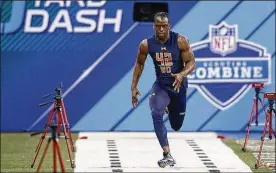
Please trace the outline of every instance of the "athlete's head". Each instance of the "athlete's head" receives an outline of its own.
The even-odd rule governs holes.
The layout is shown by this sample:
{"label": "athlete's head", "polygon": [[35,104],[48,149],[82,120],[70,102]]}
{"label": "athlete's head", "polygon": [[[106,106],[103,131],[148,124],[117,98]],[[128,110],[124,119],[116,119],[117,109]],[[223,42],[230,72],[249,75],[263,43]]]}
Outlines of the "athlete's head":
{"label": "athlete's head", "polygon": [[153,28],[154,26],[155,33],[159,40],[163,40],[167,38],[168,36],[169,31],[170,29],[169,18],[167,13],[165,12],[158,12],[160,13],[156,13],[154,17],[154,23]]}

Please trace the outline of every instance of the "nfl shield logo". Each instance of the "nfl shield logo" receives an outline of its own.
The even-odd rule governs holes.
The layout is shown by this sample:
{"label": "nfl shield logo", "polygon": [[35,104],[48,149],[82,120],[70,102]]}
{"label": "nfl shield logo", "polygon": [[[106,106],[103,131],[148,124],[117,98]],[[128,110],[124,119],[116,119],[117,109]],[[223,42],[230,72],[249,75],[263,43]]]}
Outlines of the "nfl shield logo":
{"label": "nfl shield logo", "polygon": [[216,26],[212,25],[210,25],[209,30],[209,36],[210,44],[211,42],[210,48],[213,53],[219,54],[222,56],[226,56],[226,55],[236,51],[237,47],[237,41],[238,33],[237,25],[228,25],[227,23],[223,22]]}
{"label": "nfl shield logo", "polygon": [[221,110],[226,110],[239,101],[251,87],[251,83],[255,82],[269,84],[271,83],[271,55],[267,52],[266,48],[256,43],[246,40],[240,39],[238,35],[238,25],[228,25],[225,21],[216,26],[209,24],[209,39],[191,44],[191,46],[196,58],[196,68],[192,73],[188,75],[189,82],[189,86],[194,87],[213,105]]}

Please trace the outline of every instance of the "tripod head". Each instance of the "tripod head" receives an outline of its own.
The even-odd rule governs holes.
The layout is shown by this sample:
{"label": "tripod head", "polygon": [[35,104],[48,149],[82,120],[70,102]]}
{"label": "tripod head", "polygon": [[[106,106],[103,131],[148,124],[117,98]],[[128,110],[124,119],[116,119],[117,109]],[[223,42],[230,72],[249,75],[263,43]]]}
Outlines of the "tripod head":
{"label": "tripod head", "polygon": [[[63,100],[62,99],[62,87],[63,87],[62,83],[60,83],[60,87],[55,89],[53,93],[47,94],[41,97],[45,98],[49,98],[47,97],[55,95],[54,96],[54,101],[51,101],[39,104],[40,107],[45,106],[51,103],[58,103],[56,104],[55,105],[56,109],[62,108],[61,107],[61,105],[59,105],[59,101]],[[52,122],[51,123],[50,128],[51,126],[52,131],[56,131],[55,130],[57,126],[57,118],[55,115],[55,120],[54,118]],[[33,133],[29,136],[35,136],[44,132],[36,132],[34,133]]]}
{"label": "tripod head", "polygon": [[45,106],[51,103],[54,103],[55,101],[57,102],[61,100],[62,98],[62,87],[63,87],[62,83],[60,83],[60,87],[55,89],[54,92],[55,90],[55,92],[48,94],[44,95],[43,98],[46,98],[50,96],[54,95],[54,101],[47,102],[39,104],[39,106]]}
{"label": "tripod head", "polygon": [[275,112],[276,112],[274,108],[273,109],[273,104],[276,103],[276,93],[266,93],[263,95],[265,96],[263,97],[268,99],[269,107],[269,108]]}
{"label": "tripod head", "polygon": [[261,91],[264,87],[264,83],[252,83],[252,88],[255,88],[255,95],[256,99],[260,99],[259,94],[264,92],[261,92]]}

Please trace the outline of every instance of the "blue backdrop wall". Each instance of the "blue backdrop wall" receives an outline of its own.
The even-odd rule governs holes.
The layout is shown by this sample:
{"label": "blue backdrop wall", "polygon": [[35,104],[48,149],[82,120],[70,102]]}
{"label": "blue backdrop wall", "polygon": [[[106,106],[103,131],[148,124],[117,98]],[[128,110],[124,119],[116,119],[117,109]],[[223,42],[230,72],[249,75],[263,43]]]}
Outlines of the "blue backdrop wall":
{"label": "blue backdrop wall", "polygon": [[[152,23],[139,23],[133,21],[133,8],[134,2],[126,1],[97,2],[87,1],[72,2],[66,1],[41,2],[37,1],[1,1],[1,131],[5,132],[26,130],[34,131],[43,129],[49,115],[50,105],[41,108],[38,104],[52,99],[44,100],[42,96],[55,90],[62,81],[65,106],[72,131],[153,131],[152,119],[148,105],[148,99],[150,90],[155,78],[154,70],[151,57],[147,58],[145,68],[137,88],[141,91],[140,102],[137,108],[133,109],[131,103],[131,94],[130,89],[133,69],[139,44],[141,40],[153,35]],[[196,56],[197,68],[189,77],[189,86],[186,117],[181,131],[242,131],[246,129],[253,102],[254,91],[249,84],[253,82],[265,82],[264,92],[275,92],[275,3],[271,1],[191,1],[187,2],[169,1],[169,13],[173,32],[178,32],[188,37]],[[264,123],[264,114],[259,106],[259,123]],[[172,129],[165,114],[164,120],[169,131]],[[262,126],[252,128],[261,131]],[[264,99],[264,104],[267,108],[268,102]]]}

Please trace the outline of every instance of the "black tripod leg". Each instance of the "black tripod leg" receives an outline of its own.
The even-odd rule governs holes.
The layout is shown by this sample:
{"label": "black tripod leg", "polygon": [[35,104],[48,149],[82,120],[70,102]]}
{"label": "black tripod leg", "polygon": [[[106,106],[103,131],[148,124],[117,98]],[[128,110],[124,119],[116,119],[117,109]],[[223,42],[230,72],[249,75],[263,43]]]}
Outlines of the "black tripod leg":
{"label": "black tripod leg", "polygon": [[256,118],[255,121],[255,125],[258,126],[258,101],[262,101],[258,98],[256,98],[255,100],[256,108],[255,106],[256,111],[255,109]]}
{"label": "black tripod leg", "polygon": [[64,117],[65,122],[66,126],[67,133],[69,138],[70,143],[72,152],[75,152],[74,144],[72,138],[70,127],[69,122],[68,120],[66,111],[65,106],[63,100],[61,100],[62,110],[62,114]]}
{"label": "black tripod leg", "polygon": [[66,143],[69,157],[72,169],[73,167],[74,169],[74,163],[73,163],[71,154],[70,149],[68,142],[68,138],[69,140],[68,135],[66,129],[64,120],[61,112],[58,112],[58,114],[59,114],[61,118],[62,124],[64,131]]}
{"label": "black tripod leg", "polygon": [[273,132],[272,125],[272,109],[269,113],[269,118],[270,116],[269,123],[269,138],[271,141]]}

